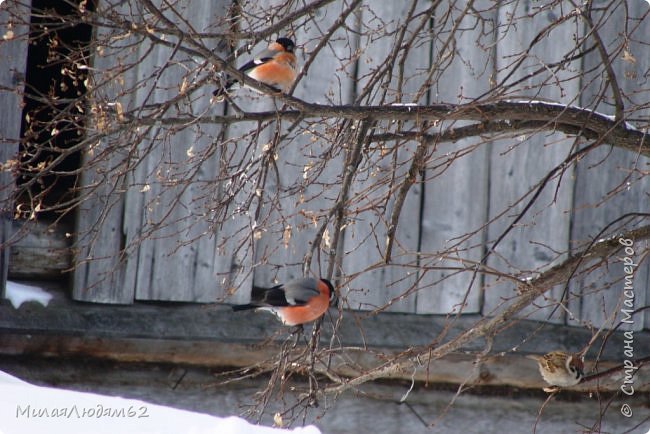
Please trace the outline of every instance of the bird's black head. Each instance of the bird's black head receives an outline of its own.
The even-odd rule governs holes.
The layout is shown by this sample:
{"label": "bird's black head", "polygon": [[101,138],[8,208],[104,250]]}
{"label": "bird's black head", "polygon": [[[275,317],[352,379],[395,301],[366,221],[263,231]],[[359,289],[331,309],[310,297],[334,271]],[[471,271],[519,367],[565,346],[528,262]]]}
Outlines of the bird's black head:
{"label": "bird's black head", "polygon": [[276,43],[280,44],[287,52],[293,53],[293,52],[295,48],[295,43],[290,39],[285,37],[281,37],[276,40]]}

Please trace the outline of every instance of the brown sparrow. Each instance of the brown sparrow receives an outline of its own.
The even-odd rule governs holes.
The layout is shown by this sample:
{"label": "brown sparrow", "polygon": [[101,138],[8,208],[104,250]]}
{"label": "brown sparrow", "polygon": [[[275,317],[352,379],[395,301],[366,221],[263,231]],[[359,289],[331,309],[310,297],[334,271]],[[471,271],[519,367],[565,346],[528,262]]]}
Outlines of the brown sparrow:
{"label": "brown sparrow", "polygon": [[542,356],[534,355],[526,356],[538,362],[539,370],[544,380],[552,386],[569,387],[578,384],[584,376],[583,370],[584,368],[583,361],[580,355],[576,354],[569,354],[559,351],[553,351]]}

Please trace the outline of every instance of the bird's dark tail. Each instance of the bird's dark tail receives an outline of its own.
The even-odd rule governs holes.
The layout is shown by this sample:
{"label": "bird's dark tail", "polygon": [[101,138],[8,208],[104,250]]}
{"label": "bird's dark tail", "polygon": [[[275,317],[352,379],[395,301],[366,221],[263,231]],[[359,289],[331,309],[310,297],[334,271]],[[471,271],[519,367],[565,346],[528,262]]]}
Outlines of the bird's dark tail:
{"label": "bird's dark tail", "polygon": [[232,86],[234,86],[237,82],[236,80],[230,79],[229,78],[224,85],[220,85],[214,92],[213,90],[213,94],[218,100],[222,100],[228,92]]}
{"label": "bird's dark tail", "polygon": [[253,286],[251,293],[251,302],[247,304],[237,305],[232,306],[233,311],[237,311],[248,310],[266,306],[287,306],[289,305],[285,297],[285,295],[281,285],[274,286],[276,287],[269,288]]}
{"label": "bird's dark tail", "polygon": [[253,285],[251,292],[251,300],[256,301],[262,301],[266,298],[265,297],[269,290],[269,288],[263,287],[261,287]]}

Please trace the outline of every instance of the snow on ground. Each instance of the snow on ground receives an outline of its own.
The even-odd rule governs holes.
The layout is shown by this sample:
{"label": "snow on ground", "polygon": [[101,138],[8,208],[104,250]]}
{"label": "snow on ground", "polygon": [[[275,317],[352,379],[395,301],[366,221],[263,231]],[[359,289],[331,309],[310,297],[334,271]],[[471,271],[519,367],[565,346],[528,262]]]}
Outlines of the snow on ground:
{"label": "snow on ground", "polygon": [[0,434],[24,434],[41,432],[50,434],[123,433],[134,433],[243,434],[279,434],[283,433],[304,434],[320,434],[319,430],[313,426],[297,428],[289,430],[253,425],[241,418],[233,417],[222,418],[153,404],[137,400],[37,386],[31,384],[0,371]]}

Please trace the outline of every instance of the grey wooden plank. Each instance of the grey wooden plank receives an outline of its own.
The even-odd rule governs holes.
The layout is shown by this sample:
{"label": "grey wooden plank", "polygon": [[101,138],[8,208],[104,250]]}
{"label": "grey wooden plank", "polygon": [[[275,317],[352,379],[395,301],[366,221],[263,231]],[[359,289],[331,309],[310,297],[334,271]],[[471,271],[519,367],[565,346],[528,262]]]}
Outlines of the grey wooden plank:
{"label": "grey wooden plank", "polygon": [[[489,219],[501,213],[506,213],[488,228],[487,238],[489,248],[524,209],[530,199],[545,176],[569,155],[574,140],[561,134],[549,134],[544,132],[495,141],[490,150],[490,188]],[[488,265],[502,272],[525,278],[557,261],[565,260],[569,247],[570,216],[574,183],[571,166],[561,176],[551,179],[526,214],[500,243],[488,259]],[[564,11],[559,6],[533,18],[528,17],[529,12],[521,3],[499,6],[499,22],[508,25],[506,33],[497,46],[496,79],[499,84],[510,72],[517,58],[523,56],[536,36]],[[562,103],[575,103],[580,91],[579,63],[575,62],[565,68],[552,68],[511,88],[508,93],[516,99],[524,95],[532,99],[545,98]],[[565,24],[556,27],[529,50],[519,70],[510,77],[506,83],[512,83],[533,71],[562,60],[571,47],[562,41],[572,40],[575,29],[574,25]],[[558,286],[537,299],[522,315],[534,319],[563,322],[566,310],[559,306],[564,290]],[[499,308],[503,301],[513,296],[514,284],[488,275],[485,280],[485,301],[483,313],[487,315]]]}
{"label": "grey wooden plank", "polygon": [[12,243],[10,251],[10,259],[8,275],[10,279],[59,280],[67,276],[65,273],[72,267],[72,252],[70,235],[72,231],[71,225],[60,223],[56,225],[44,222],[32,220],[33,221],[14,221],[12,227]]}
{"label": "grey wooden plank", "polygon": [[[123,191],[125,187],[126,179],[124,175],[119,175],[113,169],[124,165],[124,152],[105,152],[109,149],[118,149],[128,142],[128,136],[116,134],[96,140],[82,155],[81,163],[84,168],[79,177],[80,193],[83,197],[76,213],[74,246],[75,251],[72,295],[75,300],[103,303],[127,304],[133,302],[134,288],[123,284],[127,258],[122,254],[124,239],[122,224],[124,209]],[[124,62],[128,64],[130,57],[119,59],[124,56],[123,49],[134,40],[130,38],[111,40],[112,29],[99,24],[94,38],[102,43],[109,40],[111,45],[93,53],[91,74],[93,82],[102,89],[95,89],[95,103],[100,104],[104,110],[110,110],[108,104],[121,103],[125,111],[129,106],[129,97],[128,92],[134,72],[124,72],[121,76],[124,81],[108,78],[112,69]],[[105,2],[99,2],[98,7],[116,7],[116,12],[125,12],[126,6],[115,6]],[[90,118],[89,123],[98,123],[103,121]]]}
{"label": "grey wooden plank", "polygon": [[[73,299],[103,303],[130,303],[133,299],[133,289],[123,286],[124,263],[119,254],[122,241],[121,220],[123,205],[121,195],[118,190],[123,185],[118,181],[118,185],[108,174],[116,162],[114,158],[108,158],[89,167],[88,159],[84,157],[81,162],[86,166],[80,177],[80,184],[85,188],[92,188],[92,193],[87,193],[86,199],[78,206],[75,230],[75,267],[73,279]],[[105,140],[100,147],[108,145]]]}
{"label": "grey wooden plank", "polygon": [[[109,292],[116,292],[120,302],[131,302],[134,298],[195,301],[214,301],[217,290],[210,255],[214,248],[198,249],[196,244],[209,237],[209,223],[206,217],[207,201],[211,198],[209,182],[214,176],[215,156],[202,163],[199,160],[213,143],[220,128],[213,126],[194,125],[185,129],[167,130],[155,125],[146,138],[132,150],[145,161],[126,172],[120,191],[104,193],[107,198],[113,196],[114,207],[107,213],[100,203],[88,201],[88,212],[99,212],[107,223],[98,229],[109,236],[108,242],[97,243],[102,254],[95,252],[93,256],[104,258],[89,263],[101,272],[119,267],[120,271],[87,298],[100,297]],[[139,49],[120,61],[127,63],[147,54],[142,62],[122,76],[127,94],[121,101],[125,110],[141,107],[146,103],[161,102],[178,94],[184,80],[190,83],[206,74],[200,59],[193,59],[178,53],[176,59],[171,58],[171,49],[159,46],[150,51],[150,41],[144,41],[138,44]],[[230,3],[185,2],[180,8],[188,12],[187,21],[198,33],[213,29],[215,17],[223,16],[223,10]],[[198,115],[211,109],[208,90],[204,95],[191,94],[179,104],[180,109]],[[109,52],[103,57],[107,68],[118,58]],[[132,137],[114,138],[122,141],[121,146],[129,146]],[[81,270],[77,276],[93,276],[97,273]],[[171,60],[178,60],[183,66],[166,64]],[[91,218],[81,218],[79,224],[95,221]],[[161,230],[154,226],[162,221]],[[160,75],[156,76],[158,68],[162,68]]]}
{"label": "grey wooden plank", "polygon": [[[52,301],[48,308],[29,306],[16,310],[7,303],[0,303],[0,354],[57,357],[79,357],[121,361],[168,363],[216,367],[233,366],[249,366],[276,358],[279,346],[291,335],[289,328],[282,326],[272,315],[265,313],[236,313],[224,305],[207,310],[204,305],[188,304],[182,306],[137,304],[129,306],[106,306],[72,303],[62,297]],[[371,316],[359,315],[355,321],[344,321],[335,333],[343,350],[340,354],[334,347],[329,371],[348,376],[355,375],[355,366],[364,371],[385,362],[386,358],[410,348],[428,345],[439,338],[441,343],[449,341],[474,326],[480,315],[465,315],[451,325],[446,317],[389,313],[381,313]],[[541,331],[537,321],[520,320],[518,324],[499,333],[492,343],[494,353],[501,355],[484,359],[481,370],[486,376],[479,383],[485,385],[513,385],[517,387],[541,387],[541,382],[536,368],[524,358],[524,354],[537,354],[559,349],[575,351],[591,338],[591,330],[550,324]],[[415,374],[415,381],[446,382],[458,383],[468,378],[468,372],[479,371],[471,366],[486,343],[481,339],[470,343],[459,353],[452,354],[419,368]],[[621,330],[606,338],[602,335],[595,343],[595,348],[602,349],[598,356],[601,370],[627,359],[621,350],[626,338]],[[636,334],[635,350],[646,355],[650,342],[647,331]],[[620,377],[601,378],[599,390],[617,390],[620,386]],[[635,378],[635,388],[640,392],[648,389],[647,376],[650,370],[647,366]],[[326,346],[332,338],[330,326],[324,326],[320,338]],[[397,374],[394,378],[412,380],[413,370]],[[587,355],[588,367],[594,366],[595,351]],[[536,339],[522,342],[522,337],[535,333]],[[593,385],[583,384],[579,390],[588,390]],[[356,352],[349,349],[363,347],[363,351]],[[514,345],[519,349],[516,353],[511,352]]]}
{"label": "grey wooden plank", "polygon": [[[577,181],[574,207],[575,215],[572,227],[573,238],[580,243],[598,237],[602,229],[624,214],[637,212],[650,213],[650,179],[640,173],[650,164],[650,159],[622,150],[603,146],[589,153],[577,166]],[[595,23],[600,23],[599,33],[610,56],[612,65],[626,105],[625,117],[629,119],[646,119],[650,112],[647,108],[647,82],[645,76],[650,65],[645,42],[650,31],[650,23],[647,18],[647,4],[640,3],[616,4],[606,11],[594,11],[593,15]],[[571,289],[582,296],[576,301],[572,310],[578,314],[576,320],[599,327],[605,324],[610,327],[625,317],[620,310],[625,308],[625,271],[621,261],[627,253],[620,251],[607,266],[577,280]],[[603,61],[595,51],[585,59],[584,70],[596,69],[585,77],[585,88],[581,94],[580,105],[610,115],[614,114],[614,102],[603,67]],[[650,263],[647,259],[649,248],[648,242],[635,240],[630,260],[639,263],[645,255],[645,261],[633,270],[634,308],[645,307],[650,299]],[[650,219],[646,217],[612,226],[606,233],[612,234],[650,223]],[[647,310],[638,313],[632,318],[633,324],[623,324],[622,329],[641,330],[650,320]],[[621,27],[626,19],[639,25]],[[603,13],[607,13],[607,19],[601,21]],[[624,50],[635,59],[626,57]],[[606,96],[600,101],[602,92]]]}
{"label": "grey wooden plank", "polygon": [[[126,243],[130,253],[124,285],[134,288],[136,299],[147,299],[204,302],[217,300],[220,291],[213,266],[215,244],[209,221],[210,202],[215,200],[213,180],[218,176],[219,155],[213,151],[220,145],[216,142],[221,127],[199,124],[180,127],[154,126],[145,139],[138,147],[145,160],[131,175],[124,224]],[[138,107],[147,102],[161,102],[175,97],[181,88],[205,77],[209,69],[202,59],[194,59],[183,53],[172,54],[173,49],[157,45],[138,67],[136,78],[152,77],[136,93],[133,106]],[[229,3],[186,2],[181,9],[188,12],[183,19],[173,18],[181,27],[189,26],[196,32],[207,32],[219,27],[219,20]],[[204,113],[223,113],[223,107],[213,107],[210,100],[211,90],[206,88],[203,93],[191,93],[170,110],[169,114],[186,113],[199,116]],[[147,42],[140,47],[140,53],[147,53],[149,48]],[[215,47],[219,41],[210,41]]]}
{"label": "grey wooden plank", "polygon": [[[189,205],[191,199],[188,195],[188,184],[191,180],[191,165],[188,161],[188,151],[196,144],[187,128],[174,129],[159,125],[154,127],[142,145],[150,148],[145,157],[143,168],[135,182],[142,186],[138,192],[133,187],[133,193],[142,195],[142,213],[140,219],[141,230],[145,231],[146,236],[138,246],[138,269],[135,293],[137,299],[179,300],[194,301],[192,295],[194,269],[192,247],[181,243],[181,236],[189,233],[193,222]],[[186,70],[179,65],[170,63],[176,61],[172,48],[158,45],[153,47],[152,52],[138,65],[138,77],[148,77],[147,85],[142,91],[143,103],[159,103],[175,97],[181,82],[186,76]],[[180,107],[170,110],[170,115],[187,110],[187,105],[181,101]]]}
{"label": "grey wooden plank", "polygon": [[[645,306],[647,306],[650,301],[650,267],[646,266],[646,271],[644,274],[643,269],[636,271],[636,278],[642,283],[635,288],[642,291],[645,287]],[[646,311],[645,318],[645,322],[643,326],[643,330],[650,330],[650,316]],[[647,252],[650,248],[650,242],[646,241],[641,243],[641,249],[638,251],[643,251]]]}
{"label": "grey wooden plank", "polygon": [[[650,213],[650,206],[647,196],[650,186],[647,179],[633,183],[612,195],[621,184],[625,185],[628,175],[643,159],[624,151],[605,149],[597,149],[589,153],[580,163],[577,168],[577,192],[575,200],[575,217],[572,228],[576,240],[582,242],[602,237],[601,231],[617,219],[627,213]],[[570,289],[580,295],[580,300],[574,303],[572,311],[579,312],[575,320],[598,327],[605,325],[610,328],[616,325],[624,316],[621,310],[629,308],[622,304],[630,299],[625,296],[626,274],[622,261],[626,257],[635,264],[641,264],[632,268],[632,284],[635,296],[633,302],[635,309],[647,305],[648,261],[640,262],[649,249],[648,240],[632,240],[631,255],[622,250],[611,259],[607,267],[602,267],[586,275],[578,277]],[[605,234],[617,234],[639,225],[648,224],[648,217],[610,226]],[[642,311],[634,315],[632,328],[636,330],[643,329],[646,313]]]}
{"label": "grey wooden plank", "polygon": [[[137,303],[126,306],[104,305],[72,302],[63,297],[55,297],[46,308],[30,303],[16,310],[9,302],[0,302],[0,330],[26,336],[27,341],[30,334],[86,336],[86,337],[197,342],[221,342],[252,347],[267,339],[270,344],[283,342],[290,333],[290,328],[282,325],[273,315],[266,312],[234,312],[226,305],[206,306],[202,304],[165,304]],[[446,315],[418,315],[382,312],[375,315],[355,314],[354,320],[344,321],[336,331],[342,348],[360,347],[390,350],[397,352],[428,345],[434,341],[442,343],[449,342],[473,327],[482,317],[476,314],[463,315],[451,323]],[[540,354],[557,349],[575,351],[591,338],[592,332],[585,328],[551,324],[540,330],[538,321],[517,319],[517,326],[504,329],[494,337],[492,354]],[[600,336],[586,358],[593,360],[601,349],[600,358],[604,361],[624,361],[626,357],[621,350],[626,338],[622,331],[616,331],[610,337]],[[649,330],[638,334],[635,349],[641,357],[650,351]],[[477,339],[464,346],[462,350],[473,353],[484,349],[485,339]],[[334,329],[326,322],[320,337],[322,343],[329,343]],[[524,341],[523,337],[535,333],[537,339]]]}
{"label": "grey wooden plank", "polygon": [[[222,145],[222,161],[219,171],[219,185],[216,186],[218,202],[222,204],[215,217],[213,270],[218,286],[223,289],[218,293],[219,300],[225,300],[231,303],[241,303],[248,300],[254,273],[254,253],[256,220],[254,212],[255,208],[247,209],[244,205],[251,200],[254,207],[257,196],[254,181],[248,178],[246,166],[257,154],[257,143],[251,143],[254,139],[245,134],[258,128],[256,124],[243,122],[228,128],[226,140]],[[241,90],[235,97],[237,103],[249,107],[254,105],[261,109],[268,106],[269,101],[258,100],[256,95],[245,95],[247,91]],[[246,103],[246,98],[252,99]],[[227,112],[233,114],[232,109]]]}
{"label": "grey wooden plank", "polygon": [[[195,300],[208,301],[223,299],[227,293],[227,287],[219,281],[217,261],[217,244],[219,232],[214,226],[211,211],[214,207],[213,202],[219,200],[217,185],[221,166],[219,153],[208,154],[220,146],[219,140],[222,134],[223,127],[214,125],[201,124],[194,133],[194,139],[207,153],[196,173],[196,181],[190,185],[196,216],[196,225],[194,232],[197,238],[192,244],[194,257],[194,286]],[[227,19],[228,10],[232,5],[231,1],[222,0],[217,2],[190,1],[187,8],[194,11],[191,17],[191,23],[198,32],[208,32],[223,29],[226,25],[223,20]],[[207,96],[195,102],[197,114],[204,110],[208,113],[224,114],[224,106],[215,106],[209,97],[211,92],[207,91]],[[205,41],[208,46],[214,47],[217,54],[224,56],[225,52],[219,45],[224,41]],[[194,149],[194,155],[199,156],[200,149]]]}
{"label": "grey wooden plank", "polygon": [[[374,143],[364,152],[351,189],[346,222],[342,268],[348,280],[347,287],[347,303],[351,308],[369,310],[386,307],[389,311],[415,312],[415,297],[407,295],[415,289],[417,282],[417,255],[420,227],[421,184],[415,183],[409,189],[401,211],[389,264],[385,264],[387,240],[398,193],[411,167],[417,142],[399,142]],[[417,39],[404,62],[404,80],[400,83],[400,52],[393,62],[388,59],[401,35],[400,29],[405,23],[408,12],[415,2],[364,2],[360,16],[360,55],[357,61],[356,101],[363,104],[422,103],[424,98],[417,99],[416,93],[424,80],[418,73],[429,68],[430,46],[426,37]],[[409,40],[421,19],[411,19],[403,40]],[[376,126],[378,131],[392,130],[396,124],[387,123]],[[410,123],[404,123],[403,128],[409,130],[421,127]],[[425,9],[426,5],[415,6],[415,12]],[[363,96],[370,86],[372,91]],[[388,73],[381,72],[388,66]]]}
{"label": "grey wooden plank", "polygon": [[[482,279],[471,272],[457,273],[444,267],[464,267],[464,260],[479,262],[483,255],[483,225],[487,219],[488,199],[488,147],[481,139],[464,139],[453,143],[438,143],[425,174],[421,235],[420,279],[417,297],[417,313],[479,312],[482,300],[481,284]],[[430,103],[444,102],[463,103],[484,93],[490,88],[490,76],[493,72],[493,50],[479,48],[478,41],[485,47],[491,47],[494,43],[495,34],[481,36],[474,25],[479,17],[472,13],[462,18],[459,28],[452,40],[449,30],[460,19],[459,12],[451,4],[443,3],[437,9],[434,29],[441,37],[435,39],[432,54],[432,62],[436,67]],[[494,22],[497,13],[483,2],[478,2],[475,11],[485,11],[478,16],[488,22]],[[455,54],[451,62],[445,57],[449,44],[454,45]],[[440,129],[455,128],[464,124],[444,122]],[[462,149],[471,149],[475,146],[473,150],[462,157]]]}
{"label": "grey wooden plank", "polygon": [[10,258],[10,245],[12,241],[12,222],[14,211],[13,199],[16,187],[14,173],[10,162],[18,158],[22,113],[22,97],[24,89],[25,72],[28,42],[26,36],[29,31],[27,18],[30,13],[31,1],[17,3],[11,2],[0,8],[0,57],[3,61],[0,70],[0,105],[2,112],[0,119],[0,166],[8,165],[0,171],[0,299],[4,296]]}
{"label": "grey wooden plank", "polygon": [[[337,183],[344,168],[343,153],[336,143],[327,141],[327,130],[335,128],[339,121],[333,120],[302,121],[298,126],[282,123],[282,133],[287,135],[275,151],[277,158],[269,168],[265,190],[265,205],[262,211],[267,222],[255,247],[256,255],[255,282],[262,285],[302,276],[304,259],[311,252],[315,236],[322,225],[328,221],[328,216],[337,198],[336,192],[340,187]],[[295,96],[311,102],[331,102],[335,104],[349,103],[353,92],[353,82],[348,76],[349,68],[342,69],[349,52],[344,43],[351,35],[340,27],[328,36],[338,17],[347,8],[343,1],[336,1],[314,13],[317,18],[296,29],[294,37],[298,47],[299,70],[306,72],[296,87]],[[315,249],[307,274],[326,277],[330,249],[335,235],[331,219],[324,240]],[[331,38],[322,50],[315,51],[327,36]],[[293,131],[288,132],[287,126],[294,126]],[[353,15],[347,21],[353,22]]]}

